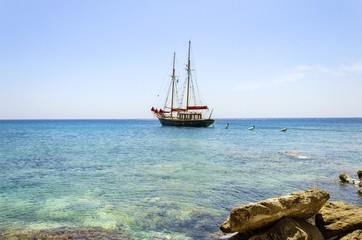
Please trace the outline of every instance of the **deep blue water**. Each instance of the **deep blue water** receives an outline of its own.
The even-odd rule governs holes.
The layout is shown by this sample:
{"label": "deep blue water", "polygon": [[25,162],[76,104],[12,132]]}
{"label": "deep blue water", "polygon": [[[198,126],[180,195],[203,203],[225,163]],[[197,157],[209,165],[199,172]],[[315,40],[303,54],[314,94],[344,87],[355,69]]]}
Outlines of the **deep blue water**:
{"label": "deep blue water", "polygon": [[[345,119],[218,119],[212,128],[185,128],[163,127],[155,120],[58,120],[0,121],[0,229],[23,228],[38,229],[64,226],[85,227],[101,227],[119,230],[137,239],[157,238],[162,239],[204,239],[218,230],[220,223],[226,219],[231,208],[243,203],[253,202],[295,191],[303,191],[314,186],[331,192],[331,200],[345,201],[352,204],[362,205],[362,197],[357,194],[357,187],[340,185],[338,181],[339,172],[345,172],[355,179],[357,170],[362,169],[362,118]],[[285,133],[279,130],[284,127],[289,128]],[[252,131],[247,129],[253,125],[257,128]],[[223,129],[226,123],[230,124],[229,129]]]}

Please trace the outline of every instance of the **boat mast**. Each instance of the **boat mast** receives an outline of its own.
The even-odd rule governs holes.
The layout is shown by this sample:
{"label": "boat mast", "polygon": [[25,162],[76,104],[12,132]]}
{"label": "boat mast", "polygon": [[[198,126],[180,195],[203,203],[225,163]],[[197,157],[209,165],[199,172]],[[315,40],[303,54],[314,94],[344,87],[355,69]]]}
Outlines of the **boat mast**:
{"label": "boat mast", "polygon": [[174,51],[173,61],[173,65],[172,80],[172,88],[171,103],[171,119],[173,116],[172,117],[173,113],[174,95],[174,91],[175,77],[175,53]]}
{"label": "boat mast", "polygon": [[189,103],[189,94],[190,88],[191,72],[190,59],[190,55],[191,41],[189,41],[188,56],[187,73],[188,76],[187,81],[187,90],[186,107],[186,111],[188,111]]}

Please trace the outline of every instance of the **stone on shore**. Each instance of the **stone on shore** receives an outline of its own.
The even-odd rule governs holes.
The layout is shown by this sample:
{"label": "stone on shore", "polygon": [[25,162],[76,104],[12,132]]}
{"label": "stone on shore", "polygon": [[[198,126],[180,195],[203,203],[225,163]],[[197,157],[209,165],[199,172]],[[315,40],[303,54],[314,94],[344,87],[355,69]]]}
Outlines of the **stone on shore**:
{"label": "stone on shore", "polygon": [[341,240],[355,240],[362,239],[362,230],[357,230],[353,232],[349,234],[348,234],[340,239]]}
{"label": "stone on shore", "polygon": [[354,179],[350,177],[345,173],[340,173],[339,178],[342,183],[348,183],[356,185],[359,185],[360,184],[360,180]]}
{"label": "stone on shore", "polygon": [[360,171],[357,171],[357,174],[360,181],[359,185],[360,189],[359,187],[359,193],[362,194],[362,170],[358,170]]}
{"label": "stone on shore", "polygon": [[357,173],[359,179],[361,180],[362,178],[362,170],[358,170]]}
{"label": "stone on shore", "polygon": [[358,206],[353,206],[343,202],[328,202],[319,212],[316,216],[316,224],[317,226],[326,238],[338,236],[343,236],[354,231],[362,228],[362,207]]}
{"label": "stone on shore", "polygon": [[324,240],[324,237],[317,227],[305,221],[300,219],[287,218],[283,218],[278,220],[276,224],[269,230],[264,233],[252,236],[249,240],[255,240],[276,239],[302,240]]}
{"label": "stone on shore", "polygon": [[330,197],[329,193],[318,188],[314,188],[303,192],[297,192],[277,198],[268,199],[257,203],[253,203],[237,207],[231,210],[230,215],[226,221],[221,225],[220,230],[226,233],[241,232],[247,232],[270,226],[271,225],[283,217],[289,217],[302,219],[310,218],[318,212]]}
{"label": "stone on shore", "polygon": [[344,183],[347,183],[349,178],[349,176],[345,173],[340,173],[339,176],[340,181]]}

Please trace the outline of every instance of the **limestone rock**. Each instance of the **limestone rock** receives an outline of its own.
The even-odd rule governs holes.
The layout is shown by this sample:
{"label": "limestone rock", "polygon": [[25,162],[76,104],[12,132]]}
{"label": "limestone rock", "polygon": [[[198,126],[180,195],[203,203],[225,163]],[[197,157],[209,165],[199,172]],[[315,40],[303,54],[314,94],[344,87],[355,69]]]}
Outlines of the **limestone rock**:
{"label": "limestone rock", "polygon": [[362,229],[362,207],[358,206],[353,206],[343,202],[328,202],[319,212],[316,216],[316,224],[326,238],[337,236],[342,236],[352,232],[358,229]]}
{"label": "limestone rock", "polygon": [[360,184],[360,180],[355,179],[351,178],[346,174],[344,173],[340,173],[339,178],[342,183],[348,183],[356,185],[359,185]]}
{"label": "limestone rock", "polygon": [[339,176],[340,181],[344,183],[346,183],[348,181],[349,177],[346,173],[340,173]]}
{"label": "limestone rock", "polygon": [[283,217],[289,217],[305,219],[311,217],[317,213],[329,198],[329,193],[325,191],[315,188],[314,188],[304,192],[297,192],[277,198],[268,199],[257,203],[253,203],[237,207],[231,210],[230,215],[226,221],[221,225],[220,229],[225,233],[240,232],[245,232],[254,230],[269,226]]}
{"label": "limestone rock", "polygon": [[341,238],[340,240],[357,240],[362,239],[362,230],[357,230]]}
{"label": "limestone rock", "polygon": [[283,218],[279,220],[272,228],[266,232],[262,234],[255,235],[248,240],[268,240],[266,239],[281,240],[285,239],[292,240],[325,240],[322,234],[317,227],[303,220],[297,219],[287,218]]}
{"label": "limestone rock", "polygon": [[361,180],[362,176],[362,170],[358,170],[357,173],[359,179]]}

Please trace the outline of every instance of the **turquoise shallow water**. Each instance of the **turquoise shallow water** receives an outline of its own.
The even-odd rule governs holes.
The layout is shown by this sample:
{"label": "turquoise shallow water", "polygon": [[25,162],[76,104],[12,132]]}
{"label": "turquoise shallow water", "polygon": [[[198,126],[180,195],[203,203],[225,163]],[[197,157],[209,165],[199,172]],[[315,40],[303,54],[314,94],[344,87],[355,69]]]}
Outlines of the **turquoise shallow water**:
{"label": "turquoise shallow water", "polygon": [[[218,119],[213,128],[203,129],[163,127],[155,120],[130,120],[0,121],[0,229],[18,228],[43,229],[63,226],[78,227],[101,227],[119,230],[137,239],[204,239],[218,230],[220,223],[225,220],[231,208],[241,203],[253,202],[317,186],[330,192],[332,200],[346,201],[352,204],[362,205],[362,197],[357,194],[357,188],[353,186],[343,186],[338,183],[338,174],[343,171],[355,178],[357,170],[362,169],[362,119]],[[257,128],[253,132],[247,129],[253,125]],[[223,129],[226,123],[230,124],[229,129]],[[279,131],[286,126],[287,132]]]}

